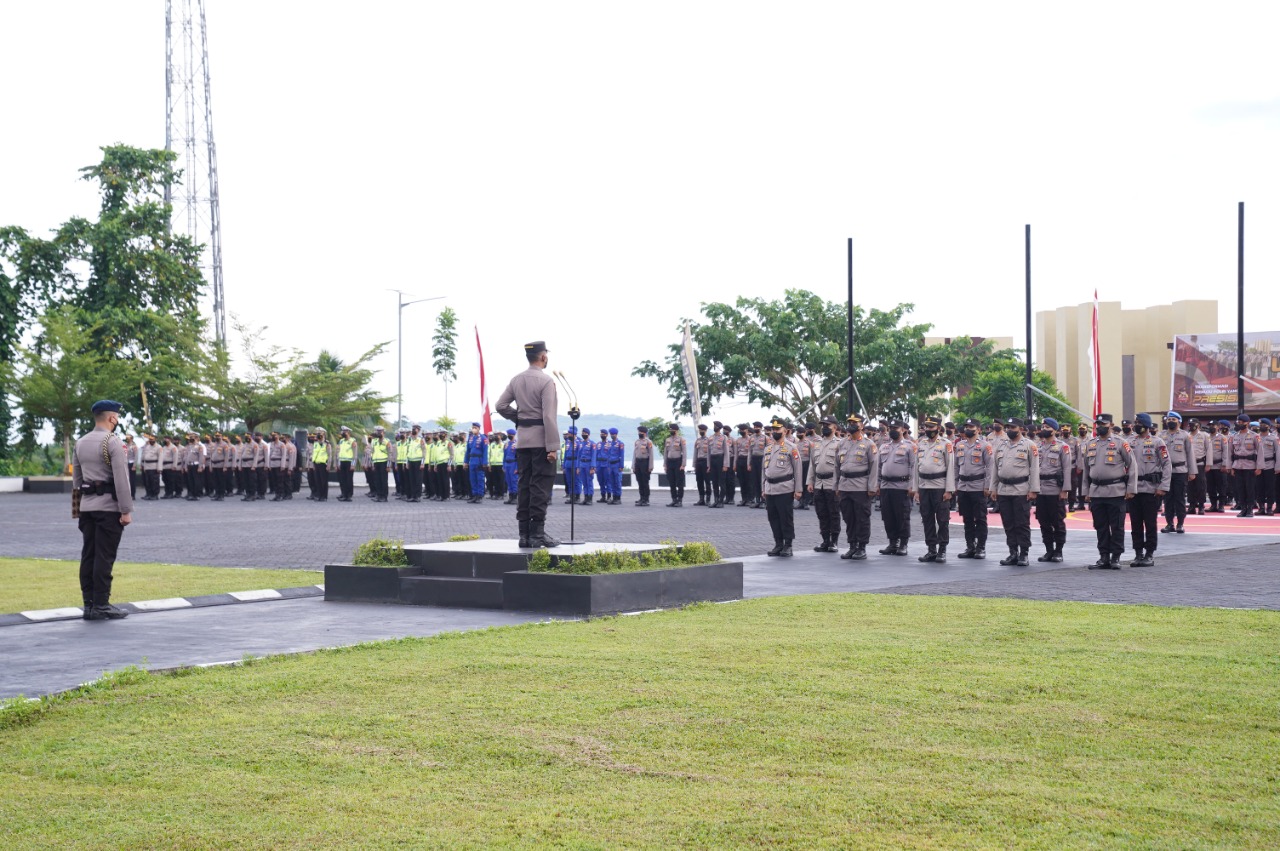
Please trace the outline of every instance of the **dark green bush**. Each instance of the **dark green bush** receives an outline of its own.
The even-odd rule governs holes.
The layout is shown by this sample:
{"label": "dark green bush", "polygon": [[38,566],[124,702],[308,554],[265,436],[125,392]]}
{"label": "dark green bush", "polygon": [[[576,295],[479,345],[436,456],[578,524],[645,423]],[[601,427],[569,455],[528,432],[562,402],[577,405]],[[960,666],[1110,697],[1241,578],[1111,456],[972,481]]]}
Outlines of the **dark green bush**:
{"label": "dark green bush", "polygon": [[540,549],[531,556],[529,571],[534,572],[552,572],[576,575],[588,575],[642,571],[720,562],[721,556],[712,544],[705,542],[687,543],[681,547],[674,542],[664,541],[664,548],[653,552],[634,553],[615,551],[594,551],[573,556],[571,560],[560,560],[554,563],[549,552]]}
{"label": "dark green bush", "polygon": [[352,564],[359,566],[382,566],[395,567],[408,566],[409,562],[403,546],[403,540],[376,537],[357,547],[353,555]]}

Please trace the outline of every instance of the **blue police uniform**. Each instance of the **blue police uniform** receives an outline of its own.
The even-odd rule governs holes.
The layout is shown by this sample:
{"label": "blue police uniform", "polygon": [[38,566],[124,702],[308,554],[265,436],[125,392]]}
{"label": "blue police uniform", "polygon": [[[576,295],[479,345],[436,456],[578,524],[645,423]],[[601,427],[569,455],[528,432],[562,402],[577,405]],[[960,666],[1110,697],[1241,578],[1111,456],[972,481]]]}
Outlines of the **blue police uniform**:
{"label": "blue police uniform", "polygon": [[579,486],[577,468],[577,431],[576,426],[571,426],[569,430],[569,436],[565,438],[562,465],[567,496],[566,503],[576,500],[579,492]]}
{"label": "blue police uniform", "polygon": [[[488,463],[488,437],[483,434],[470,434],[467,439],[465,456],[468,469],[472,503],[483,501],[485,490],[485,468]],[[473,427],[479,427],[479,423],[472,423]]]}
{"label": "blue police uniform", "polygon": [[578,444],[578,474],[580,490],[583,497],[583,505],[590,504],[594,495],[594,471],[597,461],[597,444],[590,440],[590,430],[585,427],[582,431],[582,438]]}
{"label": "blue police uniform", "polygon": [[508,440],[505,445],[503,462],[505,481],[509,497],[513,502],[518,490],[518,467],[516,457],[516,429],[507,429]]}
{"label": "blue police uniform", "polygon": [[621,497],[622,470],[625,459],[625,444],[617,438],[618,431],[615,427],[609,429],[611,440],[609,450],[610,472],[610,484],[611,494],[617,504]]}
{"label": "blue police uniform", "polygon": [[601,441],[597,444],[596,459],[596,475],[599,485],[601,497],[600,502],[605,503],[610,503],[612,498],[611,477],[611,455],[612,445],[609,440],[608,430],[601,430]]}

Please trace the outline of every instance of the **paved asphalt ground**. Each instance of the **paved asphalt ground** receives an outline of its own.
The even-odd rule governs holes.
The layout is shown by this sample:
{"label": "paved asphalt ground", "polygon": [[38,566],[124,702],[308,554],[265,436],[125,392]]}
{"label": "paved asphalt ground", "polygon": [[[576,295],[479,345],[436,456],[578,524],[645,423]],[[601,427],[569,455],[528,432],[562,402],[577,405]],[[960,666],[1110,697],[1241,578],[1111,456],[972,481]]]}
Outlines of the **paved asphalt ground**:
{"label": "paved asphalt ground", "polygon": [[[1001,567],[1003,532],[993,525],[986,562],[962,561],[953,557],[963,546],[962,528],[952,525],[951,559],[943,566],[921,564],[914,558],[925,550],[917,522],[909,558],[879,556],[873,551],[886,541],[878,515],[874,515],[870,560],[856,564],[810,550],[819,540],[814,512],[797,512],[796,557],[785,561],[761,556],[772,542],[764,511],[737,507],[715,510],[694,507],[687,495],[684,509],[667,509],[655,498],[654,508],[636,508],[631,490],[620,507],[595,505],[577,511],[577,540],[648,543],[665,539],[712,541],[725,556],[744,560],[747,597],[844,592],[875,592],[1147,604],[1280,609],[1280,518],[1189,517],[1187,535],[1161,534],[1155,568],[1087,571],[1097,552],[1086,512],[1074,517],[1063,565],[1038,564],[1038,530],[1030,568]],[[487,611],[330,603],[315,598],[141,614],[116,623],[72,621],[0,627],[0,698],[56,692],[132,663],[155,669],[235,661],[249,655],[298,652],[365,641],[526,622],[539,616]],[[374,504],[358,493],[354,503],[312,503],[303,498],[283,503],[142,502],[120,548],[120,560],[317,570],[326,562],[347,561],[356,545],[377,534],[417,543],[440,541],[455,533],[514,538],[514,509],[491,500],[475,507],[462,503]],[[69,515],[69,496],[0,495],[0,556],[78,559],[79,537]],[[547,528],[568,538],[569,510],[558,491]],[[315,582],[315,576],[300,576],[298,586]]]}

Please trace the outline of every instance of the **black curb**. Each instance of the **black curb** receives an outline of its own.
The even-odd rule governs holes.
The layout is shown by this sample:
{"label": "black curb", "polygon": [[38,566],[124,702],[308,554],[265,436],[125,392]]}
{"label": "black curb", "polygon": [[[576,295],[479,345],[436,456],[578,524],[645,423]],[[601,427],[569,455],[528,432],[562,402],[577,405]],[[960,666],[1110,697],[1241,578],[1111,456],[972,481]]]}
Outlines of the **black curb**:
{"label": "black curb", "polygon": [[[217,594],[183,598],[189,605],[169,608],[153,609],[141,607],[150,601],[142,601],[142,604],[128,603],[116,604],[118,608],[130,614],[145,614],[157,612],[172,612],[198,608],[248,603],[269,602],[306,598],[323,597],[324,590],[316,585],[281,589],[265,589],[280,596],[261,599],[240,600],[231,594]],[[21,613],[0,614],[0,627],[30,624],[63,622],[80,619],[81,615],[33,619]],[[234,593],[263,593],[258,590]]]}

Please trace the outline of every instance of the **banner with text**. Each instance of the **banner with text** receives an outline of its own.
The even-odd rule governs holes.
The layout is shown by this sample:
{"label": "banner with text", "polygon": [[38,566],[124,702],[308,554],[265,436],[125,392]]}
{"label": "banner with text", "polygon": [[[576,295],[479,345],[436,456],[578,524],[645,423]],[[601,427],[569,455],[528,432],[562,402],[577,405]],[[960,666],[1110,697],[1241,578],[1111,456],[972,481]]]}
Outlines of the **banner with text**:
{"label": "banner with text", "polygon": [[[1237,338],[1235,334],[1177,335],[1174,340],[1171,398],[1171,408],[1185,414],[1210,414],[1233,415],[1238,411],[1237,386]],[[1244,410],[1252,415],[1280,410],[1280,331],[1246,333],[1243,369],[1244,381]]]}

